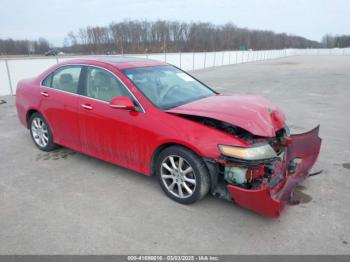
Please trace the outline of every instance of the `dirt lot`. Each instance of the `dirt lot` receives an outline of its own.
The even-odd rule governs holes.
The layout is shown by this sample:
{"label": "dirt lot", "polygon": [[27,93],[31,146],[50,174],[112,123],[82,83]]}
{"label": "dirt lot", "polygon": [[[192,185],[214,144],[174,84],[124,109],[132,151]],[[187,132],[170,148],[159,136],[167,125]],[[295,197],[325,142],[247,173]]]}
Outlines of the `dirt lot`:
{"label": "dirt lot", "polygon": [[202,201],[190,206],[183,206],[172,201],[165,196],[154,178],[148,178],[136,173],[63,148],[51,153],[40,152],[33,144],[27,131],[18,122],[14,105],[14,97],[0,97],[8,102],[0,106],[0,254],[128,254],[133,253],[194,254],[350,254],[350,56],[309,56],[288,58],[196,71],[194,75],[223,93],[259,94],[265,96],[283,109],[286,114],[289,125],[294,132],[304,132],[320,123],[323,142],[321,154],[315,170],[323,169],[323,173],[304,182],[297,190],[305,203],[289,207],[280,219],[268,219],[238,207],[231,203],[209,196]]}

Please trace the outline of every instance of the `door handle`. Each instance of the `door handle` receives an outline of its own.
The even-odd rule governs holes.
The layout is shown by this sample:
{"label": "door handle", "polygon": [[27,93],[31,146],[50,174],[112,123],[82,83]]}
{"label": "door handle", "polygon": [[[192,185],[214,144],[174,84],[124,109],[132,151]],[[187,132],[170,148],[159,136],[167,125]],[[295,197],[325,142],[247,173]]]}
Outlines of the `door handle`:
{"label": "door handle", "polygon": [[81,107],[87,110],[92,110],[93,108],[91,105],[87,104],[82,104]]}
{"label": "door handle", "polygon": [[40,92],[41,95],[45,97],[48,97],[50,95],[48,93],[43,91],[44,92]]}

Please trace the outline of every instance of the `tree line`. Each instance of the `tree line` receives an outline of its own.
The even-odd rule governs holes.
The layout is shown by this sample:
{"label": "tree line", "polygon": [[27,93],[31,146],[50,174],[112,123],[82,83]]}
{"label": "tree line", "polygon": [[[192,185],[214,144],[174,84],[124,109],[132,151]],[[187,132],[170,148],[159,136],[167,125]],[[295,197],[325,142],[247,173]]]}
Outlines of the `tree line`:
{"label": "tree line", "polygon": [[49,50],[51,46],[47,40],[43,38],[39,38],[38,40],[22,40],[4,39],[0,39],[0,55],[8,55],[39,54],[43,54]]}
{"label": "tree line", "polygon": [[[231,23],[220,25],[202,22],[188,23],[184,22],[160,20],[156,21],[125,20],[117,23],[113,22],[107,26],[88,26],[80,29],[75,32],[68,33],[64,41],[64,46],[54,49],[68,53],[83,54],[113,54],[136,53],[182,52],[201,52],[227,50],[262,50],[292,48],[317,48],[350,47],[350,36],[335,36],[327,35],[323,37],[322,42],[313,41],[300,36],[291,35],[264,30],[255,30],[238,27]],[[0,55],[33,54],[43,54],[54,47],[45,38],[39,38],[37,41],[5,39],[0,41]]]}
{"label": "tree line", "polygon": [[64,49],[66,52],[81,53],[126,53],[181,52],[204,51],[237,50],[246,50],[250,49],[257,50],[292,48],[314,48],[322,46],[319,42],[309,40],[303,37],[263,30],[252,30],[244,28],[240,28],[231,23],[223,25],[215,25],[211,23],[189,23],[174,21],[168,21],[160,20],[152,22],[146,21],[130,20],[116,23],[112,23],[108,26],[90,26],[80,29],[76,32],[70,32],[65,40],[65,45]]}
{"label": "tree line", "polygon": [[341,48],[350,47],[350,35],[349,35],[334,36],[326,34],[322,39],[322,45],[327,48]]}

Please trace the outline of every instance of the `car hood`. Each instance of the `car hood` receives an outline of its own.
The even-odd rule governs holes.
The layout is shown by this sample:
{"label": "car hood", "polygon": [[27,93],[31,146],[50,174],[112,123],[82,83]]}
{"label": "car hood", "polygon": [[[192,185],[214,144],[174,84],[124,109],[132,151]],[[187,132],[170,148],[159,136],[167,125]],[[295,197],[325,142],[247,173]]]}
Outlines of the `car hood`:
{"label": "car hood", "polygon": [[201,99],[167,110],[166,112],[178,114],[206,117],[226,122],[244,129],[253,134],[259,136],[270,137],[274,137],[276,132],[285,126],[285,118],[283,113],[279,109],[264,98],[259,96],[233,95],[217,95]]}

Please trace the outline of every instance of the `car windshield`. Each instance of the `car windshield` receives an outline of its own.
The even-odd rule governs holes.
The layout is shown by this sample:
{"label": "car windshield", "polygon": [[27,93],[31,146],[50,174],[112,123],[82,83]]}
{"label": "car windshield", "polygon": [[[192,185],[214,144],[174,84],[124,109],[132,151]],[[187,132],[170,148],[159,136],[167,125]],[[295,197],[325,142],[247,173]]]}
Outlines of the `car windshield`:
{"label": "car windshield", "polygon": [[161,109],[168,109],[182,105],[192,101],[206,97],[215,95],[215,92],[211,90],[207,87],[189,75],[173,66],[155,66],[153,67],[131,68],[122,70],[123,72],[136,86],[155,106]]}

